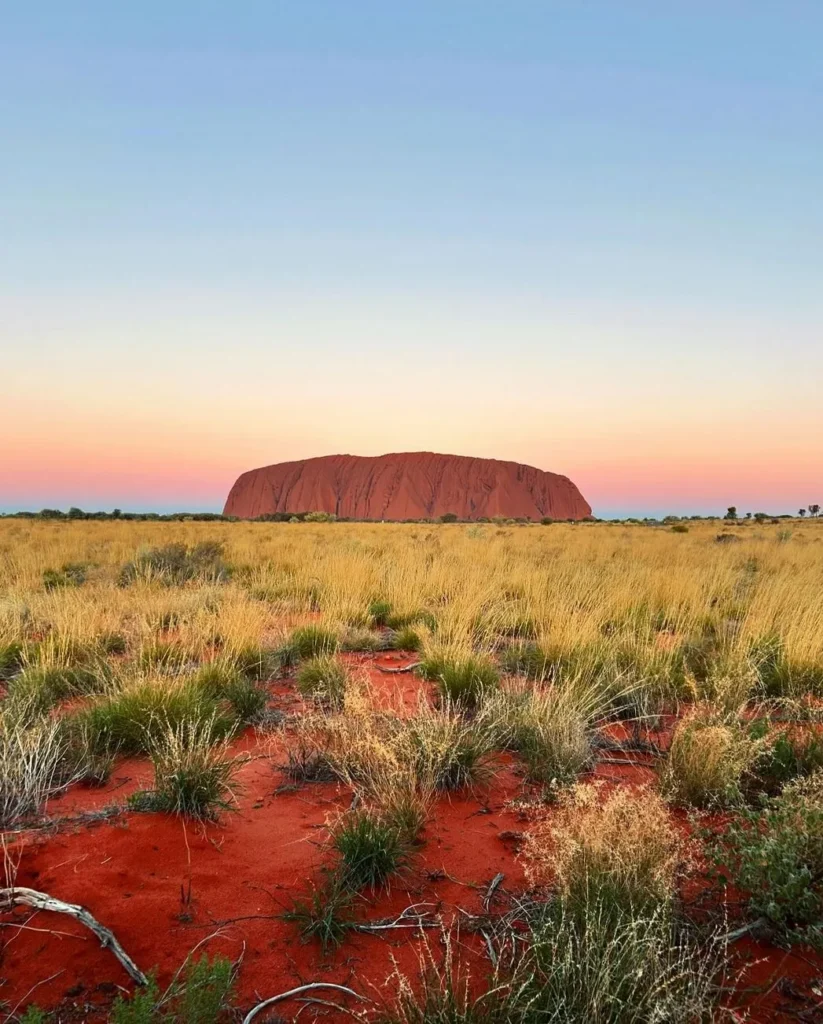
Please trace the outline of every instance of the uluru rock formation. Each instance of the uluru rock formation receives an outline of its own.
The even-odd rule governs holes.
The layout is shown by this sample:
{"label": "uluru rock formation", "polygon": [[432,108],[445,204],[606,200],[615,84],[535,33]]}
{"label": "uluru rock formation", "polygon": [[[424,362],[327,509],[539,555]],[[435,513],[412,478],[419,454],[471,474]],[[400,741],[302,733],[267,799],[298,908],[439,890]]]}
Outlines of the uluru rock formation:
{"label": "uluru rock formation", "polygon": [[423,452],[395,454],[372,457],[333,455],[277,464],[244,472],[231,487],[223,514],[249,519],[270,513],[322,511],[353,519],[392,520],[431,518],[454,512],[461,520],[483,517],[581,519],[591,515],[591,508],[569,478],[513,462]]}

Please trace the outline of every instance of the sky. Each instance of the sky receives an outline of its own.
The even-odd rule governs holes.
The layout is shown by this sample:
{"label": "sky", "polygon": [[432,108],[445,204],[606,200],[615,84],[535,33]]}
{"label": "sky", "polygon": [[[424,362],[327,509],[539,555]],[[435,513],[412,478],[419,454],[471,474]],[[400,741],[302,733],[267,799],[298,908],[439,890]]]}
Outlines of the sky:
{"label": "sky", "polygon": [[600,517],[789,510],[823,500],[823,61],[823,3],[755,0],[395,0],[141,0],[141,4],[54,0],[0,0],[0,511],[48,507],[219,510],[236,475],[255,466],[324,454],[430,450],[519,461],[571,476]]}

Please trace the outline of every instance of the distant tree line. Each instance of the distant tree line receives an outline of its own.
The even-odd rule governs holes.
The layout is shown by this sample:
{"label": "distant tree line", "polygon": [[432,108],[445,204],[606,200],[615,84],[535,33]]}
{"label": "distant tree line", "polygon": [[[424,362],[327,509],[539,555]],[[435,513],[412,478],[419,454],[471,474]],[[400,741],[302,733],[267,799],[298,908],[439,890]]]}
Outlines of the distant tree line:
{"label": "distant tree line", "polygon": [[[649,517],[630,517],[605,520],[590,516],[583,520],[565,519],[556,520],[546,516],[536,520],[525,517],[510,518],[501,516],[462,519],[455,513],[449,511],[436,518],[423,518],[379,521],[428,524],[472,523],[502,525],[527,525],[532,523],[547,526],[556,522],[574,524],[582,522],[596,523],[603,522],[657,526],[662,525],[669,526],[697,521],[715,522],[721,519],[727,522],[740,523],[750,521],[774,523],[796,517],[788,514],[774,514],[763,512],[747,512],[741,518],[736,506],[729,506],[724,516],[686,516],[668,515],[661,518]],[[219,522],[237,522],[242,518],[210,512],[176,512],[172,513],[132,512],[115,509],[111,511],[85,511],[77,507],[71,507],[67,511],[46,508],[39,511],[22,511],[0,514],[0,518],[32,519],[58,521],[109,520],[173,522],[178,521]],[[340,517],[328,512],[311,510],[299,512],[281,512],[267,513],[246,521],[284,523],[314,522],[312,523],[374,521]],[[802,518],[817,518],[821,516],[821,504],[811,503],[805,508],[800,508],[797,515]]]}

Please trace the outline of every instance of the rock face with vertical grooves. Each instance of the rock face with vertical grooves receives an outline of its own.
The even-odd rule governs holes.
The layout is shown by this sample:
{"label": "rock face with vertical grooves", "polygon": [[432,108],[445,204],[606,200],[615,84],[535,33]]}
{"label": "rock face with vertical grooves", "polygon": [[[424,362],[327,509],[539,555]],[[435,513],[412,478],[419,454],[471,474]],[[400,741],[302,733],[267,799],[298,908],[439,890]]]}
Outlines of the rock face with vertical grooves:
{"label": "rock face with vertical grooves", "polygon": [[513,462],[423,452],[395,454],[372,457],[334,455],[278,464],[242,473],[230,490],[223,514],[252,519],[265,514],[322,511],[353,519],[392,520],[434,518],[452,512],[463,520],[483,517],[581,519],[591,515],[591,508],[569,478]]}

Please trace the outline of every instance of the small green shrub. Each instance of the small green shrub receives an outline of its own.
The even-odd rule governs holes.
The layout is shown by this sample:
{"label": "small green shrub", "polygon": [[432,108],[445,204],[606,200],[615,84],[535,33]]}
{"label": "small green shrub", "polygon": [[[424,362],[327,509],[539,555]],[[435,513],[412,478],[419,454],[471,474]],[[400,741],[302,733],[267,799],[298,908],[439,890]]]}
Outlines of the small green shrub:
{"label": "small green shrub", "polygon": [[50,1014],[43,1010],[33,1004],[30,1004],[23,1015],[19,1019],[19,1024],[47,1024],[50,1018]]}
{"label": "small green shrub", "polygon": [[352,890],[385,885],[391,875],[396,873],[407,865],[409,853],[407,840],[398,826],[374,810],[355,810],[344,815],[331,827],[331,844],[341,857],[340,871],[342,880]]}
{"label": "small green shrub", "polygon": [[345,665],[336,656],[322,655],[310,659],[300,667],[296,680],[298,689],[302,695],[330,708],[338,709],[342,707],[350,680],[349,673]]}
{"label": "small green shrub", "polygon": [[169,1016],[159,1011],[160,994],[156,982],[152,978],[147,986],[140,988],[136,988],[130,998],[119,994],[112,1007],[111,1014],[111,1024],[162,1024],[169,1022]]}
{"label": "small green shrub", "polygon": [[136,989],[130,998],[119,994],[111,1010],[111,1024],[214,1024],[218,1021],[230,1019],[231,1002],[235,980],[235,966],[225,958],[218,956],[210,960],[207,955],[186,962],[182,978],[175,980],[166,992],[161,994],[153,976],[146,987]]}
{"label": "small green shrub", "polygon": [[812,728],[797,726],[772,730],[764,720],[753,722],[749,732],[754,737],[762,737],[765,741],[765,749],[757,767],[757,778],[765,790],[773,793],[779,791],[783,785],[796,779],[806,777],[823,768],[823,737]]}
{"label": "small green shrub", "polygon": [[497,687],[499,683],[499,674],[497,668],[488,658],[473,656],[462,659],[451,659],[442,655],[435,654],[424,657],[420,667],[421,674],[428,679],[434,680],[438,685],[442,699],[467,707],[475,707],[483,696]]}
{"label": "small green shrub", "polygon": [[679,534],[684,534],[689,532],[689,528],[686,524],[682,523],[676,523],[671,526],[671,532]]}
{"label": "small green shrub", "polygon": [[230,1006],[235,980],[235,967],[226,957],[217,956],[210,960],[205,954],[188,962],[183,983],[176,995],[176,1017],[184,1024],[214,1024]]}
{"label": "small green shrub", "polygon": [[764,798],[760,809],[742,809],[731,821],[723,836],[709,835],[708,855],[719,868],[719,878],[722,883],[731,881],[735,888],[748,893],[748,908],[752,918],[765,918],[778,935],[791,941],[807,942],[821,949],[823,942],[823,772],[818,772],[808,778],[789,784],[778,797]]}

